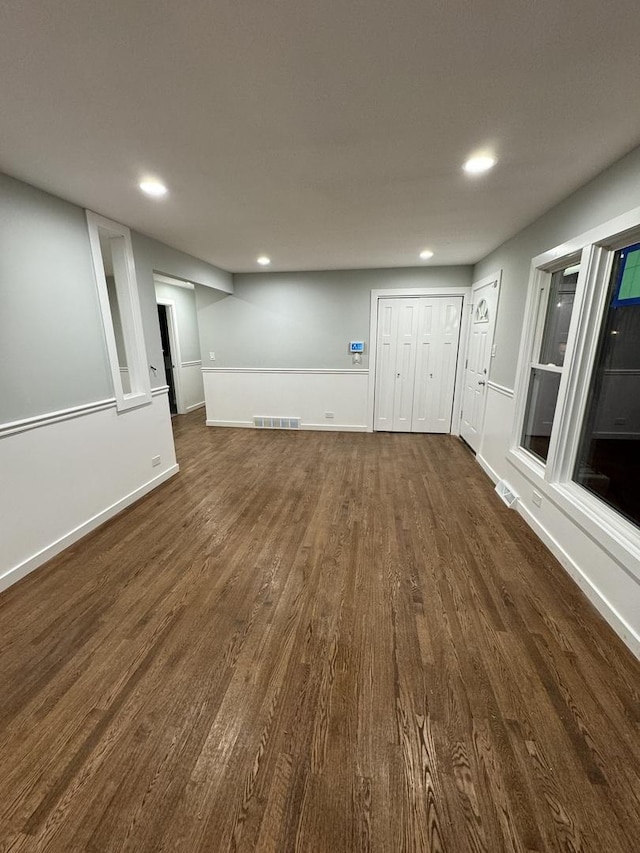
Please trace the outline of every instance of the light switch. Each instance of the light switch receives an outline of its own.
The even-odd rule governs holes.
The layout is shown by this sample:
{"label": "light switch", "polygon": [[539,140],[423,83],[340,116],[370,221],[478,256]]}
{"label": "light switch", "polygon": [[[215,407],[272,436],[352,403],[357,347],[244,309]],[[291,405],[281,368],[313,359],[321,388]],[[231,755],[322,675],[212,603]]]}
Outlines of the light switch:
{"label": "light switch", "polygon": [[215,352],[210,352],[209,354],[211,362],[216,360]]}

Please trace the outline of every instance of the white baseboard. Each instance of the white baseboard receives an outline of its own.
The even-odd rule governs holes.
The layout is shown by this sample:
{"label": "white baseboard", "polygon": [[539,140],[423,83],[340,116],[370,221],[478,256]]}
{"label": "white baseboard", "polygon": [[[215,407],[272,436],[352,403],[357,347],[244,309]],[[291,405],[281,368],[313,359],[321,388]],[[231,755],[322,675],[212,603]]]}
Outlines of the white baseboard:
{"label": "white baseboard", "polygon": [[205,422],[206,426],[215,427],[226,427],[249,428],[254,428],[253,422],[249,421],[214,420],[207,419]]}
{"label": "white baseboard", "polygon": [[[329,425],[321,424],[300,424],[300,430],[305,431],[326,431],[367,432],[367,425],[333,424]],[[255,428],[265,432],[265,428],[259,428],[254,426],[253,422],[249,421],[208,420],[205,421],[207,426],[218,427]],[[277,428],[269,431],[287,431],[277,429]]]}
{"label": "white baseboard", "polygon": [[132,504],[178,472],[179,466],[175,464],[116,502],[89,519],[32,556],[7,571],[0,578],[0,592],[7,588],[55,556],[69,546]]}
{"label": "white baseboard", "polygon": [[197,403],[186,407],[185,412],[186,413],[188,413],[197,409],[201,408],[205,406],[205,402],[204,400],[202,401]]}
{"label": "white baseboard", "polygon": [[479,465],[494,483],[497,484],[500,478],[496,471],[492,467],[483,457],[477,454],[476,459]]}
{"label": "white baseboard", "polygon": [[326,431],[367,432],[367,426],[362,424],[316,424],[310,423],[308,424],[301,424],[300,429],[302,430],[319,431]]}
{"label": "white baseboard", "polygon": [[521,502],[517,502],[516,508],[520,515],[549,549],[567,572],[607,622],[635,655],[640,660],[640,636],[617,611],[602,593],[592,582],[578,565],[566,552],[558,542]]}

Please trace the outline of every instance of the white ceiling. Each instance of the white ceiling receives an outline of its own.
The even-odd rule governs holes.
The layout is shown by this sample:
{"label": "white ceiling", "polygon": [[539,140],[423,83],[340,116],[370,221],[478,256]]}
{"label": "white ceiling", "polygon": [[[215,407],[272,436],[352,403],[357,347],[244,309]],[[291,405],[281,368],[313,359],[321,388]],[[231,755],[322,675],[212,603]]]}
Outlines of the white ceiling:
{"label": "white ceiling", "polygon": [[[0,169],[227,269],[255,271],[257,254],[270,254],[273,269],[317,269],[416,265],[421,248],[434,249],[432,264],[474,262],[640,141],[640,30],[637,0],[181,0],[4,0],[0,8]],[[471,180],[460,171],[464,158],[480,148],[493,148],[500,162],[491,174]],[[163,177],[171,193],[160,202],[141,196],[136,184],[146,173]]]}

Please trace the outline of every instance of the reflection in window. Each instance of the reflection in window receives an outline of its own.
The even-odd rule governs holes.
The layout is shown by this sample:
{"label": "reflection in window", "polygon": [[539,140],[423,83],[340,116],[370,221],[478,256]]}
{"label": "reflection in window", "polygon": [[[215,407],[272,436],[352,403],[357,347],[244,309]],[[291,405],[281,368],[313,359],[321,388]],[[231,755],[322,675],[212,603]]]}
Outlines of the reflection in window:
{"label": "reflection in window", "polygon": [[563,366],[577,282],[578,267],[571,267],[564,270],[558,271],[552,276],[546,314],[544,331],[541,348],[540,363]]}
{"label": "reflection in window", "polygon": [[546,463],[548,456],[551,433],[559,389],[561,374],[557,372],[546,371],[538,368],[533,368],[530,381],[522,439],[522,446]]}
{"label": "reflection in window", "polygon": [[576,264],[554,272],[548,284],[541,292],[541,311],[544,306],[544,319],[542,329],[538,330],[537,338],[540,342],[533,356],[521,440],[521,446],[543,462],[547,462],[557,401],[567,345],[579,268]]}
{"label": "reflection in window", "polygon": [[574,474],[574,480],[595,494],[636,524],[640,525],[640,331],[640,246],[633,246],[616,252],[611,276],[607,306],[603,319]]}
{"label": "reflection in window", "polygon": [[123,237],[110,237],[102,230],[99,234],[101,255],[104,268],[116,348],[121,381],[124,394],[128,394],[131,390],[124,333],[116,283],[114,275],[114,252],[116,255],[116,265],[118,252],[124,252],[124,246],[115,242],[119,240],[123,244]]}

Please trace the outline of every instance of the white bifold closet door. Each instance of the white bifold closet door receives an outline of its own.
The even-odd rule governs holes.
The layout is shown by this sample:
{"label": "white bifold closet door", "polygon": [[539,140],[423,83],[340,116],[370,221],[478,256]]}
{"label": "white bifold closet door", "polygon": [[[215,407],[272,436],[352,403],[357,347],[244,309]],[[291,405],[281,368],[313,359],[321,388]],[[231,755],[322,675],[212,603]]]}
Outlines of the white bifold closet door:
{"label": "white bifold closet door", "polygon": [[416,297],[386,298],[378,300],[378,332],[376,365],[375,430],[396,431],[450,433],[460,330],[462,297],[438,297]]}

